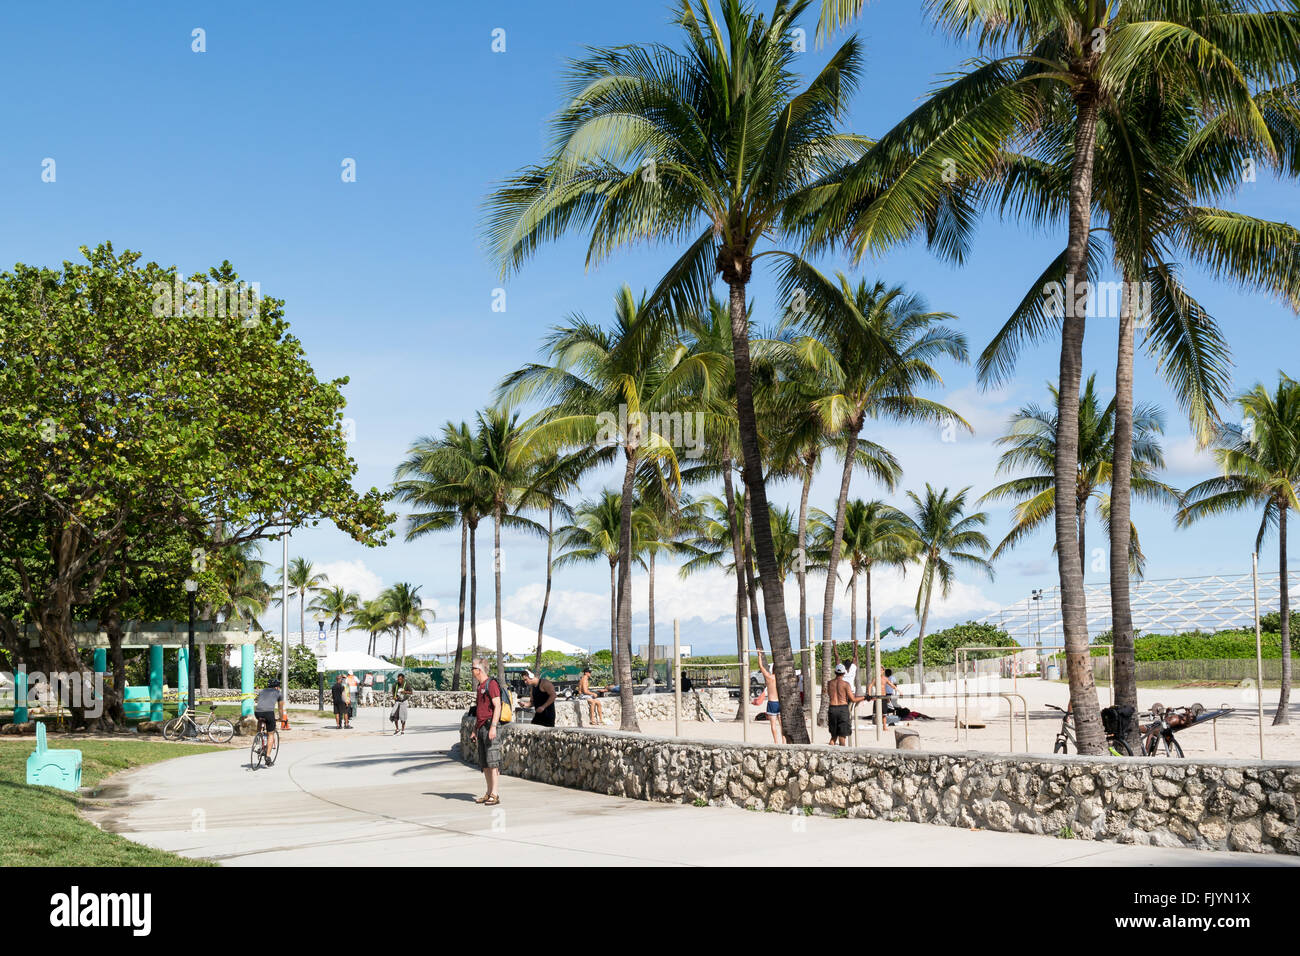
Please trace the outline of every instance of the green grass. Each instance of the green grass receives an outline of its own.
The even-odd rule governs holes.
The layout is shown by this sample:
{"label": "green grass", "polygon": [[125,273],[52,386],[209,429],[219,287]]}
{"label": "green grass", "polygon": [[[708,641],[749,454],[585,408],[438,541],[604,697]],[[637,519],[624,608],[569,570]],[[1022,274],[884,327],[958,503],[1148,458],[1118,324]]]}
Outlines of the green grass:
{"label": "green grass", "polygon": [[[211,865],[140,845],[99,829],[76,813],[79,795],[48,787],[35,787],[26,785],[26,760],[35,748],[34,738],[18,738],[0,742],[0,867],[23,866],[200,866]],[[82,787],[94,787],[112,773],[181,756],[224,748],[191,744],[181,749],[160,741],[135,741],[78,740],[72,748],[83,751]],[[64,749],[70,745],[55,739],[50,749]]]}

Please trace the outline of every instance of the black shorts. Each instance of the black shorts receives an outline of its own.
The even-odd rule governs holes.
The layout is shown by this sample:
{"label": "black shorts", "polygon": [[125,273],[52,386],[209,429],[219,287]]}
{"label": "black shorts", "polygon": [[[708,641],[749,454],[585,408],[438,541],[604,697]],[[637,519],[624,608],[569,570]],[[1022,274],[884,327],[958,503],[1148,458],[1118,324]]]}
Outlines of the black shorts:
{"label": "black shorts", "polygon": [[556,718],[554,705],[552,704],[544,709],[536,711],[533,718],[532,723],[536,725],[548,727],[554,727]]}
{"label": "black shorts", "polygon": [[831,705],[828,710],[828,725],[830,736],[834,738],[847,738],[851,733],[850,706],[846,705]]}
{"label": "black shorts", "polygon": [[275,731],[276,727],[276,712],[258,711],[255,716],[259,723],[259,728],[264,729],[269,733]]}

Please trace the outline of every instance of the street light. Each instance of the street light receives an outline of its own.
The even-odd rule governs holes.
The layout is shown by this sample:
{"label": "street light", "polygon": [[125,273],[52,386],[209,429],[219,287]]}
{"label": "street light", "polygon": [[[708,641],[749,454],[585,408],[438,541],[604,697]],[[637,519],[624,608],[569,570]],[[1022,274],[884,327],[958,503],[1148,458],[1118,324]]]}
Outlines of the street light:
{"label": "street light", "polygon": [[[184,587],[188,597],[188,657],[187,675],[188,689],[188,711],[192,718],[195,713],[195,667],[196,663],[195,644],[195,627],[197,583],[194,579],[185,579]],[[192,723],[187,726],[192,728],[196,725]]]}
{"label": "street light", "polygon": [[[1036,612],[1037,624],[1036,635],[1036,642],[1038,649],[1038,653],[1040,672],[1045,671],[1043,660],[1043,656],[1041,640],[1041,608],[1042,588],[1037,588],[1032,590],[1031,594]],[[1040,673],[1041,677],[1045,678],[1045,673]]]}
{"label": "street light", "polygon": [[327,649],[325,629],[325,623],[326,617],[323,612],[318,611],[312,616],[318,625],[318,630],[316,650],[318,681],[318,710],[324,710],[324,667],[323,662],[324,656],[323,652]]}

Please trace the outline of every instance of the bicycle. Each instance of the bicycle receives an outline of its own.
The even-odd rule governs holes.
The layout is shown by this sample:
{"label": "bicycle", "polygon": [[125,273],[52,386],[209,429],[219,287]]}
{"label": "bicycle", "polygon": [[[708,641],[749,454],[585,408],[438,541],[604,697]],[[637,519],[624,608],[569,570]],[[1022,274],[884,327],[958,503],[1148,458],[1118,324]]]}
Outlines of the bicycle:
{"label": "bicycle", "polygon": [[[1072,714],[1070,710],[1061,708],[1055,705],[1047,704],[1046,706],[1063,714],[1061,729],[1057,732],[1053,753],[1069,753],[1069,744],[1073,743],[1077,752],[1078,745],[1072,729]],[[1106,739],[1110,756],[1132,756],[1131,748],[1123,738],[1107,733]]]}
{"label": "bicycle", "polygon": [[[1168,719],[1172,711],[1156,703],[1151,710],[1152,723],[1139,726],[1144,735],[1142,743],[1144,755],[1153,757],[1160,756],[1175,758],[1184,758],[1182,747],[1175,738],[1174,729]],[[1197,703],[1191,710],[1191,720],[1195,720],[1204,709]],[[1179,726],[1186,725],[1180,721]]]}
{"label": "bicycle", "polygon": [[165,724],[163,730],[164,739],[171,741],[204,735],[214,743],[223,744],[227,743],[234,737],[234,727],[231,721],[216,716],[217,704],[212,704],[206,720],[201,725],[191,711],[187,710]]}
{"label": "bicycle", "polygon": [[268,752],[267,743],[267,735],[264,728],[260,726],[253,738],[250,755],[250,767],[255,770],[259,768],[264,761],[267,767],[273,766],[278,756],[280,736],[277,732],[274,736],[274,745]]}

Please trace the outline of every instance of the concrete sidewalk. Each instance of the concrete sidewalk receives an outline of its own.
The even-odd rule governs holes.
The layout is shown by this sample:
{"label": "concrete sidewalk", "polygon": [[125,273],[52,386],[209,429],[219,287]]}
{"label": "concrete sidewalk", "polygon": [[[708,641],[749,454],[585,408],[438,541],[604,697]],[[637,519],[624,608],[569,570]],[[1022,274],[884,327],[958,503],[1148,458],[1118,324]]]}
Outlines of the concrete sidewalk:
{"label": "concrete sidewalk", "polygon": [[153,847],[233,865],[462,865],[528,858],[533,865],[879,865],[883,859],[914,866],[1012,865],[1037,866],[1145,866],[1300,865],[1293,857],[1140,847],[904,823],[780,815],[734,809],[649,803],[558,788],[514,778],[503,778],[501,806],[488,809],[472,802],[485,789],[482,773],[447,755],[456,740],[460,712],[412,710],[405,736],[381,735],[382,713],[362,713],[356,730],[336,732],[338,736],[296,741],[287,734],[276,767],[251,772],[246,749],[206,754],[151,765],[113,777],[86,815],[102,827]]}

